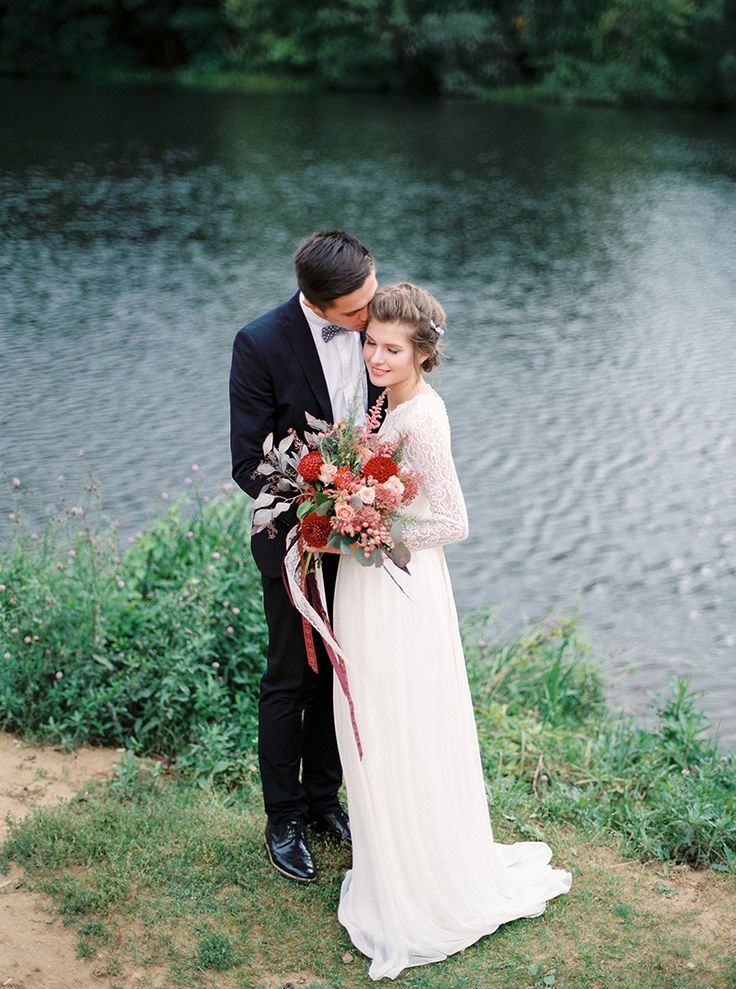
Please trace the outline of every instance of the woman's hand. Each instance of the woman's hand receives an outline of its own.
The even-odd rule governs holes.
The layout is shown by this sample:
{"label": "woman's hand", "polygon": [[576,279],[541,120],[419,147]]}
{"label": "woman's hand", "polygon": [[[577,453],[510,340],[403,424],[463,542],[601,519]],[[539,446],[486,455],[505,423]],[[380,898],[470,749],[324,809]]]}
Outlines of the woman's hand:
{"label": "woman's hand", "polygon": [[329,553],[341,555],[341,551],[334,547],[326,546],[318,548],[310,546],[305,544],[304,548],[307,552],[312,554]]}

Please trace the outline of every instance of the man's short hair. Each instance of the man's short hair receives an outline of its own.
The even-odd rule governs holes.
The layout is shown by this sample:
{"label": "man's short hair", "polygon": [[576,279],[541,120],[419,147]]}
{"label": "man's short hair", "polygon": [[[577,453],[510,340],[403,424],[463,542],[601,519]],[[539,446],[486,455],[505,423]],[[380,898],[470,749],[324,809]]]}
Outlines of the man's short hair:
{"label": "man's short hair", "polygon": [[359,289],[375,269],[375,262],[369,250],[356,238],[340,229],[319,230],[310,235],[299,245],[294,258],[297,283],[305,298],[314,305],[322,309],[338,298],[352,293]]}

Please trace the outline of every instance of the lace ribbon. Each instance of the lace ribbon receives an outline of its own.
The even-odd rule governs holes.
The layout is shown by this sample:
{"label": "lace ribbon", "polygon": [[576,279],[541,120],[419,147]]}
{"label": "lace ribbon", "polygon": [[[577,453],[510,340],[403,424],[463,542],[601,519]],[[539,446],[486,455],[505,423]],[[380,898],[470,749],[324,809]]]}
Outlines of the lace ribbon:
{"label": "lace ribbon", "polygon": [[362,761],[363,751],[348,680],[345,655],[336,639],[328,617],[323,576],[320,568],[307,575],[305,571],[303,549],[298,526],[294,526],[287,537],[288,550],[282,568],[283,579],[292,604],[301,615],[308,662],[311,668],[317,673],[317,663],[312,630],[319,632],[334,671],[348,704],[353,731],[359,756]]}

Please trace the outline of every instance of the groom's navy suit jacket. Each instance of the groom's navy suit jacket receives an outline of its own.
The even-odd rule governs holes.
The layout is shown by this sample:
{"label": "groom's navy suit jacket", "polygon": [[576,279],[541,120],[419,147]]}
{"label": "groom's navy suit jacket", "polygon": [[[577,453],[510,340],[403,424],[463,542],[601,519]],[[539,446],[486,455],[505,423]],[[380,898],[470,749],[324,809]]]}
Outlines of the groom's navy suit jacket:
{"label": "groom's navy suit jacket", "polygon": [[[276,444],[293,428],[302,438],[307,426],[305,412],[331,423],[334,419],[326,382],[312,334],[301,307],[298,293],[288,301],[242,328],[235,338],[230,378],[232,476],[241,488],[253,498],[258,496],[265,479],[254,473],[263,458],[263,440],[272,432]],[[285,535],[296,522],[295,512],[286,512],[276,520],[278,536],[272,539],[265,531],[252,537],[251,546],[256,563],[264,575],[279,578],[285,551]],[[381,392],[368,382],[369,407]]]}

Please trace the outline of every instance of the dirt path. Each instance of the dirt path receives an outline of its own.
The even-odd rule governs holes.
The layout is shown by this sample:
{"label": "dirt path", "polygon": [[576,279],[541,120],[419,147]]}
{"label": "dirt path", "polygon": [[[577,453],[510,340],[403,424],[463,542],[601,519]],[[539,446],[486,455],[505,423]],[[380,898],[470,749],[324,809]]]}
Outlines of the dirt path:
{"label": "dirt path", "polygon": [[[13,865],[9,874],[0,874],[0,987],[18,989],[100,989],[109,985],[108,979],[95,976],[95,959],[84,960],[76,958],[76,933],[47,911],[45,899],[28,891],[24,888],[22,871]],[[19,820],[37,806],[48,806],[73,796],[86,781],[109,775],[112,765],[121,757],[115,749],[81,748],[72,753],[49,747],[39,748],[25,745],[12,735],[0,733],[0,846],[7,835],[6,815]]]}

